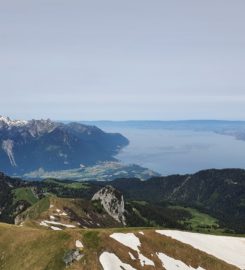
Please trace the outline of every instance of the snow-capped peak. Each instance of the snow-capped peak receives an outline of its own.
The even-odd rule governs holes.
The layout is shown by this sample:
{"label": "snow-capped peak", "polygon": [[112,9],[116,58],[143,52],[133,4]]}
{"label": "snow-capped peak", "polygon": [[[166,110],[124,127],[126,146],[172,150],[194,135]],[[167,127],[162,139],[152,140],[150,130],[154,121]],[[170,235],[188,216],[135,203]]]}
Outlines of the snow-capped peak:
{"label": "snow-capped peak", "polygon": [[1,122],[9,126],[23,126],[27,124],[28,122],[29,121],[21,120],[12,120],[8,117],[0,116],[0,124]]}

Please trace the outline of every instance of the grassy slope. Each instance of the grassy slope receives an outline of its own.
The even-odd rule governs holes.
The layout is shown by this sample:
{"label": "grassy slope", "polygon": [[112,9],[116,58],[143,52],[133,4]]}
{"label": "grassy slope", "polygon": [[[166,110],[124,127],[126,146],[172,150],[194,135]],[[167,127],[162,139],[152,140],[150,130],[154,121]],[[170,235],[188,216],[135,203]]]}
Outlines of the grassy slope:
{"label": "grassy slope", "polygon": [[[60,198],[53,196],[43,198],[18,216],[19,220],[18,225],[24,220],[25,225],[32,226],[36,226],[43,220],[49,220],[51,216],[55,216],[58,221],[65,224],[71,224],[77,227],[78,221],[82,227],[112,227],[116,227],[121,225],[117,222],[103,210],[99,209],[95,204],[88,201],[82,199],[78,199]],[[57,215],[57,209],[58,209],[62,212],[66,212],[66,216]]]}
{"label": "grassy slope", "polygon": [[53,179],[49,178],[51,179],[47,179],[43,182],[47,183],[51,183],[56,184],[60,186],[63,186],[64,188],[79,189],[85,189],[89,188],[88,184],[80,182],[74,182],[70,181],[72,182],[70,183],[66,181],[61,181]]}
{"label": "grassy slope", "polygon": [[41,214],[49,209],[50,203],[50,198],[48,197],[44,197],[44,198],[40,200],[25,211],[19,215],[26,217],[27,215],[28,217],[28,219],[34,219],[38,218]]}
{"label": "grassy slope", "polygon": [[191,230],[201,232],[205,232],[214,233],[218,234],[223,232],[223,230],[219,228],[218,220],[207,214],[201,212],[193,208],[177,206],[172,206],[169,208],[176,209],[182,209],[187,211],[191,214],[192,218],[183,222],[188,225],[189,225]]}
{"label": "grassy slope", "polygon": [[18,188],[13,190],[14,196],[14,202],[21,201],[19,200],[24,200],[30,203],[31,205],[37,202],[38,200],[33,193],[31,188],[26,188],[22,187],[24,188]]}
{"label": "grassy slope", "polygon": [[[60,198],[54,196],[50,196],[42,199],[34,204],[19,216],[29,217],[27,218],[32,220],[39,219],[44,219],[49,217],[50,213],[48,213],[49,208],[50,204],[55,205],[55,208],[64,209],[64,207],[71,209],[77,216],[84,219],[86,215],[83,208],[88,209],[85,211],[91,212],[95,206],[91,205],[93,208],[89,207],[89,205],[84,201],[80,199],[76,199]],[[186,229],[199,232],[221,234],[225,231],[221,229],[218,224],[218,220],[214,218],[209,215],[202,213],[196,209],[178,206],[170,206],[169,208],[178,210],[184,210],[190,213],[192,217],[190,219],[180,220],[179,222],[187,225]],[[108,217],[109,219],[105,227],[111,227],[117,225]],[[147,219],[141,215],[139,211],[135,210],[135,214],[138,214],[138,216],[147,222]],[[143,206],[147,203],[143,201],[137,201],[137,203]],[[157,223],[149,220],[151,226],[156,226]],[[109,222],[112,222],[111,226],[109,226]],[[81,182],[77,184],[82,184]],[[142,224],[141,226],[146,226]]]}
{"label": "grassy slope", "polygon": [[31,228],[23,227],[18,227],[13,225],[9,225],[1,224],[0,229],[0,269],[9,269],[13,270],[26,269],[34,269],[38,270],[44,269],[49,270],[60,270],[65,268],[61,259],[69,243],[70,237],[67,233],[63,232],[56,233],[46,230],[40,230]]}
{"label": "grassy slope", "polygon": [[137,258],[136,252],[131,250],[108,236],[115,231],[126,232],[135,232],[141,241],[141,252],[155,262],[156,268],[150,267],[145,267],[144,269],[163,269],[161,263],[155,254],[158,252],[162,252],[177,259],[181,259],[185,263],[194,267],[201,266],[206,269],[221,270],[233,270],[238,268],[229,265],[213,257],[195,249],[165,236],[161,236],[151,229],[144,230],[144,235],[138,234],[139,228],[111,229],[90,229],[84,230],[80,229],[60,231],[56,232],[45,229],[37,229],[4,224],[0,224],[0,270],[39,270],[43,269],[48,270],[60,270],[65,269],[63,259],[65,252],[73,248],[75,244],[75,240],[80,239],[84,245],[84,256],[82,260],[74,264],[66,269],[75,270],[79,269],[86,270],[100,270],[99,255],[105,250],[115,253],[123,262],[128,263],[137,269],[143,269],[140,264],[138,260],[133,261],[128,254],[129,250]]}

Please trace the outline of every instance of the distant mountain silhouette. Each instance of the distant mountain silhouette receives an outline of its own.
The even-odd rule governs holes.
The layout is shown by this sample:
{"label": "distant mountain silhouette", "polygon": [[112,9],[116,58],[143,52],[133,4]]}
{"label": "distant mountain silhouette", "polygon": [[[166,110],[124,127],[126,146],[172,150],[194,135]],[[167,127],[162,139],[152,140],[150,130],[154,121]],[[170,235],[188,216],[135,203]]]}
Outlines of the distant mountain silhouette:
{"label": "distant mountain silhouette", "polygon": [[123,147],[128,144],[127,138],[117,133],[106,133],[94,126],[90,126],[77,123],[71,123],[65,124],[58,122],[54,122],[50,120],[32,120],[28,121],[12,120],[10,118],[0,116],[0,170],[8,174],[21,174],[42,168],[47,171],[54,170],[77,168],[81,165],[92,165],[102,161],[112,161],[116,159],[112,157]]}

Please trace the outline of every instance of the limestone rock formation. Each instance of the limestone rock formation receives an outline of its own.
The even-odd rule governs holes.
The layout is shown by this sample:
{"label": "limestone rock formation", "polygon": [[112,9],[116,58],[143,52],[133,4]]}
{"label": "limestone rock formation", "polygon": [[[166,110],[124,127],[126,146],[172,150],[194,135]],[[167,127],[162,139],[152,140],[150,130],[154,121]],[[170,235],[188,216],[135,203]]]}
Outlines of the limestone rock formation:
{"label": "limestone rock formation", "polygon": [[124,199],[122,193],[117,190],[113,187],[109,185],[104,187],[96,193],[94,195],[92,198],[92,202],[93,201],[99,200],[101,203],[106,212],[117,221],[123,224],[124,225],[126,225],[126,222],[124,214],[125,209],[124,208]]}

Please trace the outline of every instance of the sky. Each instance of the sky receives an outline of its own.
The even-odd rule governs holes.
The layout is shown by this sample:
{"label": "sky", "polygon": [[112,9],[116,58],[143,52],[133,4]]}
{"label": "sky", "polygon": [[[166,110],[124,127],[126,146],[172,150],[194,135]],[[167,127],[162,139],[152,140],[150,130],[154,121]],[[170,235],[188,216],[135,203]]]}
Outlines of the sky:
{"label": "sky", "polygon": [[57,120],[141,120],[214,119],[245,120],[245,0],[239,0],[151,0],[110,0],[68,0],[0,0],[0,115],[9,116],[16,119],[49,118]]}

